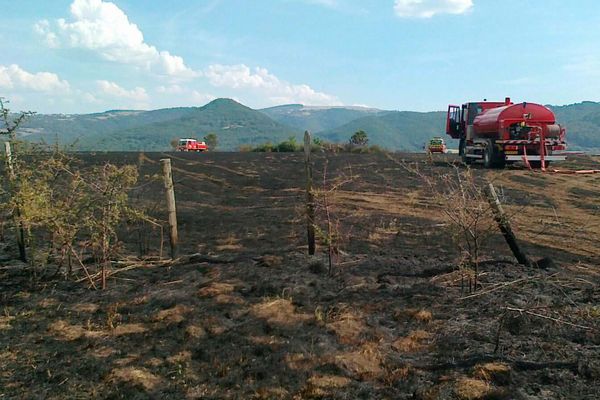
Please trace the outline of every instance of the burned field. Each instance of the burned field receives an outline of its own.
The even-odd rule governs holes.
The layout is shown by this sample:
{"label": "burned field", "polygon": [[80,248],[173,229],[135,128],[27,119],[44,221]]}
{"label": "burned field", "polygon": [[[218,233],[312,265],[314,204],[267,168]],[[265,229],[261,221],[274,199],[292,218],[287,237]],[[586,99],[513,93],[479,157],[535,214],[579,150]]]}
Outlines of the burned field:
{"label": "burned field", "polygon": [[[168,154],[172,158],[182,254],[199,254],[169,265],[137,267],[114,274],[106,291],[89,290],[85,282],[50,280],[33,284],[9,256],[15,252],[11,242],[4,243],[0,273],[0,398],[257,398],[323,398],[512,399],[597,398],[600,394],[600,198],[600,175],[540,174],[516,168],[490,171],[474,168],[478,179],[490,179],[498,189],[520,243],[532,259],[551,258],[541,268],[517,265],[501,235],[494,232],[482,250],[478,291],[467,291],[457,266],[461,257],[448,232],[448,224],[423,180],[407,171],[402,162],[418,165],[425,175],[451,170],[449,157],[428,162],[420,155],[339,154],[316,157],[315,185],[341,177],[341,183],[331,198],[331,211],[339,228],[335,267],[329,275],[323,238],[318,243],[318,257],[306,256],[304,165],[302,155],[241,153]],[[130,198],[155,217],[165,219],[163,185],[151,177],[160,172],[160,154],[112,153],[82,155],[86,164],[109,162],[140,165],[141,183]],[[149,226],[142,232],[133,228],[122,232],[125,247],[132,255],[145,245],[156,257],[160,233]],[[581,157],[567,167],[598,168],[599,160]]]}

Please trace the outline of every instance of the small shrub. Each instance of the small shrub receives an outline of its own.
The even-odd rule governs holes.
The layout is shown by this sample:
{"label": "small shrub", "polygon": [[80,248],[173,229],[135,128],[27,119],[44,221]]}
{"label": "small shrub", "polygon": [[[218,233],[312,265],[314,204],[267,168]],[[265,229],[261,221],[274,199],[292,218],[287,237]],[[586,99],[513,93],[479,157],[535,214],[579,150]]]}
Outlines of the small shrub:
{"label": "small shrub", "polygon": [[268,142],[267,143],[260,145],[259,145],[252,149],[253,152],[271,152],[275,151],[276,147],[272,143]]}
{"label": "small shrub", "polygon": [[216,134],[214,133],[210,133],[203,137],[204,141],[207,145],[210,151],[215,151],[218,146],[218,138]]}
{"label": "small shrub", "polygon": [[276,150],[278,152],[292,152],[301,151],[303,148],[303,146],[299,145],[294,137],[290,137],[288,140],[281,142],[277,145]]}
{"label": "small shrub", "polygon": [[384,148],[378,145],[373,145],[369,146],[369,152],[372,153],[386,153],[389,151]]}
{"label": "small shrub", "polygon": [[[67,274],[71,274],[71,257],[76,258],[92,286],[96,277],[82,261],[90,255],[101,269],[102,287],[106,287],[106,278],[113,259],[118,256],[121,245],[117,237],[117,230],[125,221],[145,218],[143,214],[129,206],[129,192],[137,182],[138,172],[134,166],[118,166],[107,164],[86,169],[80,168],[76,159],[58,146],[51,147],[44,144],[30,144],[16,140],[16,130],[27,114],[22,114],[12,120],[0,97],[0,111],[12,149],[11,172],[0,177],[0,209],[9,215],[23,240],[21,259],[28,259],[35,279],[51,265],[56,266],[55,274],[61,270],[66,262],[68,267]],[[24,257],[27,250],[29,257]]]}
{"label": "small shrub", "polygon": [[[370,146],[362,145],[357,145],[350,143],[338,143],[328,142],[318,138],[314,138],[311,144],[311,152],[316,153],[320,152],[327,153],[356,153],[360,154],[375,153],[384,153],[387,151],[380,146],[374,145]],[[239,152],[300,152],[304,150],[304,145],[298,143],[294,137],[290,137],[288,140],[275,144],[269,142],[252,147],[251,145],[243,145],[239,147]]]}
{"label": "small shrub", "polygon": [[496,227],[492,211],[484,185],[478,182],[471,168],[462,169],[454,165],[447,171],[431,174],[425,173],[419,170],[418,165],[412,166],[402,163],[401,164],[405,169],[420,178],[425,185],[440,214],[447,224],[450,237],[461,254],[460,266],[462,274],[461,286],[466,276],[470,292],[477,290],[478,284],[479,265],[483,246],[490,238]]}

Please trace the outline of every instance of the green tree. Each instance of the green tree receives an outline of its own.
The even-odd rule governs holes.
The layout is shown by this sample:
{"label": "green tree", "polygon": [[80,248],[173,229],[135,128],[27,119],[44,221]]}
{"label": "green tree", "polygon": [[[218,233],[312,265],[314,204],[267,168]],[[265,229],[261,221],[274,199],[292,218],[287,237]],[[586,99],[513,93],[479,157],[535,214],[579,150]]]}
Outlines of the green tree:
{"label": "green tree", "polygon": [[277,152],[291,152],[300,151],[301,147],[301,146],[297,144],[295,137],[291,136],[285,141],[280,142],[277,146]]}
{"label": "green tree", "polygon": [[366,145],[368,142],[368,137],[367,133],[362,130],[359,130],[352,135],[350,139],[350,143],[353,145],[362,146]]}
{"label": "green tree", "polygon": [[216,134],[214,133],[210,133],[203,137],[203,139],[209,148],[209,150],[213,151],[217,148],[218,144],[218,138]]}
{"label": "green tree", "polygon": [[27,119],[35,114],[35,112],[27,111],[29,112],[22,112],[15,116],[11,113],[9,109],[5,105],[10,102],[2,97],[0,97],[0,118],[3,126],[0,129],[0,134],[7,135],[10,142],[14,142],[17,138],[16,133],[22,123],[24,123]]}
{"label": "green tree", "polygon": [[[20,163],[19,154],[20,150],[17,145],[17,131],[22,123],[26,121],[31,116],[35,114],[34,112],[22,112],[15,117],[5,105],[9,102],[0,95],[0,118],[2,122],[2,126],[0,126],[0,137],[6,136],[6,164],[8,171],[8,188],[7,192],[12,200],[19,199],[13,194],[19,191],[19,187],[21,172],[19,168]],[[19,249],[20,257],[23,262],[27,261],[25,246],[25,230],[22,222],[21,215],[22,205],[20,201],[15,201],[16,208],[9,213],[14,217],[18,229],[17,240]],[[4,193],[4,190],[0,189],[0,193]]]}

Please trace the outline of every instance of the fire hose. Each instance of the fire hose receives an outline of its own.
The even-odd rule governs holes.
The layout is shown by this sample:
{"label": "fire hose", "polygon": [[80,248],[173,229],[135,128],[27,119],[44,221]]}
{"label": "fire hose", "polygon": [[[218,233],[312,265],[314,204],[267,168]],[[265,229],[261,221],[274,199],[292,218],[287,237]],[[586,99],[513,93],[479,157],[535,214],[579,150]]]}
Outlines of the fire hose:
{"label": "fire hose", "polygon": [[[575,174],[579,175],[584,174],[593,174],[600,173],[600,170],[596,169],[580,170],[552,169],[547,170],[545,161],[546,151],[545,135],[540,127],[532,127],[537,131],[534,137],[534,139],[536,135],[539,139],[540,145],[540,149],[539,153],[540,157],[541,171],[556,174]],[[523,161],[528,169],[533,170],[527,156],[526,146],[523,144]],[[531,141],[531,135],[530,138]]]}

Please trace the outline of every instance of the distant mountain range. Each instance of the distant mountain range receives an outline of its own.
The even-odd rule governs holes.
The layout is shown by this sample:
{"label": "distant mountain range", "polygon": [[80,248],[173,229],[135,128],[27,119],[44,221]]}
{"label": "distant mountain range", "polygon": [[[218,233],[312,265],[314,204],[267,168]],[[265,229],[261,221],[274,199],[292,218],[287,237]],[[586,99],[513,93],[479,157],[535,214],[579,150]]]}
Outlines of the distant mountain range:
{"label": "distant mountain range", "polygon": [[359,107],[325,107],[305,106],[298,104],[292,105],[285,105],[259,110],[271,118],[285,125],[301,131],[321,132],[331,130],[363,117],[370,116],[382,115],[390,112],[373,108]]}
{"label": "distant mountain range", "polygon": [[186,137],[194,137],[201,138],[210,132],[218,135],[220,148],[226,150],[238,149],[239,145],[261,143],[269,141],[278,142],[298,134],[298,131],[273,120],[261,112],[249,108],[229,99],[217,99],[202,107],[173,108],[150,111],[109,111],[97,114],[77,115],[35,115],[24,127],[25,138],[32,140],[43,139],[48,142],[53,142],[57,139],[62,143],[70,143],[77,141],[76,147],[82,150],[104,150],[108,151],[129,150],[162,151],[170,149],[170,140]]}
{"label": "distant mountain range", "polygon": [[[43,140],[49,143],[58,141],[63,144],[75,143],[79,150],[116,151],[132,150],[161,151],[170,149],[170,142],[174,139],[185,137],[201,138],[211,132],[218,136],[220,150],[236,150],[242,145],[256,145],[267,142],[277,143],[292,136],[300,140],[304,131],[308,130],[321,139],[336,142],[346,142],[355,131],[364,130],[368,134],[369,142],[392,150],[419,151],[427,139],[433,136],[444,136],[445,112],[414,112],[382,110],[364,107],[313,107],[294,104],[255,110],[230,99],[217,99],[202,107],[183,107],[149,111],[127,110],[112,110],[101,113],[74,115],[35,115],[23,127],[21,134],[26,140]],[[570,149],[600,150],[600,103],[584,102],[565,106],[550,106],[555,112],[560,123],[567,126]]]}

